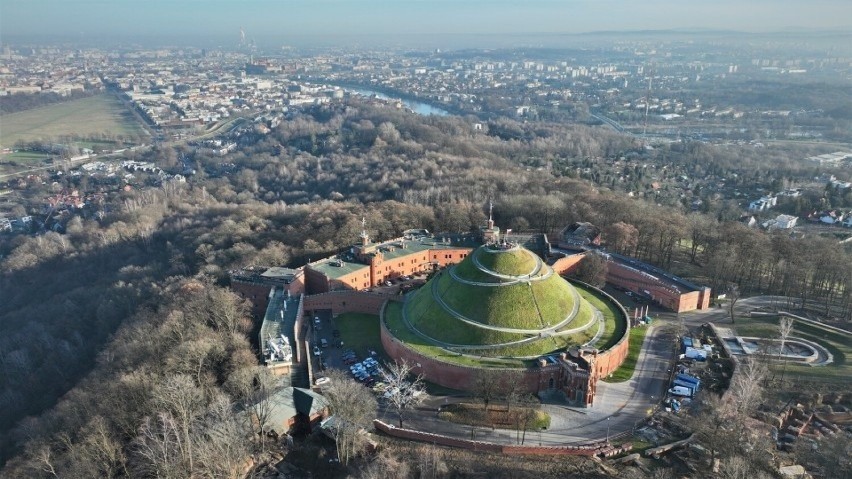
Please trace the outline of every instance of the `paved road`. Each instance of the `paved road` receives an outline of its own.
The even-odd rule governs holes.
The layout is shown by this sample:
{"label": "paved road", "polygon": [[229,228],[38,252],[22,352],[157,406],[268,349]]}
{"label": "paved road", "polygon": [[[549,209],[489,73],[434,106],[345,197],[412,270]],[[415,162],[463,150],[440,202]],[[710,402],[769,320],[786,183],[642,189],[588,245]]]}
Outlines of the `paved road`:
{"label": "paved road", "polygon": [[[527,443],[541,443],[545,445],[574,444],[606,439],[608,433],[612,435],[630,430],[647,415],[660,397],[668,377],[668,370],[674,346],[673,340],[664,333],[664,328],[652,327],[646,336],[637,363],[637,368],[632,380],[621,383],[599,383],[594,406],[587,408],[579,408],[556,404],[545,404],[544,408],[551,416],[551,426],[546,432],[528,432]],[[469,438],[498,443],[515,444],[517,435],[514,430],[479,428],[464,426],[437,419],[438,406],[455,402],[470,401],[470,398],[436,396],[430,398],[405,422],[405,426],[455,437]],[[396,423],[395,413],[383,411],[380,417],[389,422]]]}
{"label": "paved road", "polygon": [[[652,316],[657,318],[646,336],[637,363],[637,367],[631,380],[621,383],[599,383],[594,406],[587,408],[579,408],[556,404],[544,404],[543,408],[551,415],[551,427],[545,431],[529,431],[526,438],[526,444],[560,445],[586,443],[604,440],[609,436],[632,430],[637,423],[646,417],[660,400],[666,388],[677,339],[675,334],[678,323],[691,329],[708,322],[730,326],[731,322],[727,308],[711,308],[707,310],[679,314],[652,309]],[[516,444],[516,431],[509,429],[474,428],[437,419],[437,410],[441,405],[472,400],[468,397],[432,396],[418,410],[410,413],[403,426],[454,437],[508,444]],[[742,298],[736,305],[736,314],[742,314],[759,308],[786,307],[788,298],[769,296]],[[379,417],[389,423],[396,424],[397,418],[393,412],[380,410]]]}
{"label": "paved road", "polygon": [[[646,336],[637,363],[637,367],[632,379],[622,383],[609,383],[599,382],[595,404],[589,408],[579,408],[556,404],[544,404],[544,408],[551,416],[551,427],[544,432],[532,431],[527,433],[526,444],[560,445],[593,442],[630,430],[650,413],[664,393],[669,375],[669,370],[676,346],[675,326],[680,322],[683,326],[691,329],[708,322],[731,325],[728,308],[712,308],[707,310],[680,314],[658,311],[651,313],[657,319]],[[515,430],[480,428],[460,425],[437,419],[437,410],[441,405],[469,400],[471,398],[436,396],[430,398],[405,422],[405,426],[455,437],[511,444],[516,442]],[[783,307],[787,305],[787,299],[783,297],[762,296],[742,299],[736,305],[736,313],[741,314],[760,308]],[[380,419],[396,424],[396,416],[392,412],[380,411]]]}

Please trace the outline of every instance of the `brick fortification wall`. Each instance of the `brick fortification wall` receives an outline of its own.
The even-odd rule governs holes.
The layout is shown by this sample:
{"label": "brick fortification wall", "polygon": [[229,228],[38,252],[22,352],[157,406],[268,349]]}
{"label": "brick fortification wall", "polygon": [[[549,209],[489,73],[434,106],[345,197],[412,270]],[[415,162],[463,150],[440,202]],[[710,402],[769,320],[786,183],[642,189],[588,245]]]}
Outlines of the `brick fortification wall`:
{"label": "brick fortification wall", "polygon": [[635,292],[648,291],[657,303],[675,312],[682,312],[708,308],[710,300],[710,288],[703,288],[696,291],[682,292],[676,291],[668,284],[629,266],[622,265],[614,261],[608,261],[608,267],[607,282],[623,287]]}
{"label": "brick fortification wall", "polygon": [[607,376],[620,367],[628,355],[629,349],[629,321],[623,337],[612,347],[598,354],[595,363],[595,374],[602,378]]}
{"label": "brick fortification wall", "polygon": [[376,419],[373,423],[375,429],[388,435],[405,439],[477,451],[483,451],[516,455],[561,455],[584,456],[603,456],[607,457],[619,454],[630,450],[633,446],[629,443],[618,447],[610,445],[605,442],[601,442],[593,444],[576,446],[541,446],[505,445],[457,438],[403,428],[399,428]]}
{"label": "brick fortification wall", "polygon": [[348,290],[316,294],[305,297],[304,306],[304,310],[308,312],[319,310],[331,310],[334,317],[343,313],[353,312],[379,315],[382,306],[391,296],[385,294],[360,292]]}
{"label": "brick fortification wall", "polygon": [[584,252],[575,254],[567,255],[556,260],[551,267],[558,275],[566,275],[575,271],[578,267],[583,258],[587,255]]}
{"label": "brick fortification wall", "polygon": [[597,376],[602,378],[607,376],[620,367],[628,355],[629,349],[630,321],[629,315],[620,303],[614,297],[601,290],[597,290],[602,294],[608,298],[611,303],[617,305],[619,310],[623,316],[623,320],[625,323],[625,329],[622,336],[615,345],[599,354],[596,360],[595,367]]}
{"label": "brick fortification wall", "polygon": [[269,300],[269,294],[271,290],[271,286],[239,281],[232,281],[231,285],[231,289],[242,297],[250,301],[252,305],[251,311],[254,318],[263,318],[267,309]]}

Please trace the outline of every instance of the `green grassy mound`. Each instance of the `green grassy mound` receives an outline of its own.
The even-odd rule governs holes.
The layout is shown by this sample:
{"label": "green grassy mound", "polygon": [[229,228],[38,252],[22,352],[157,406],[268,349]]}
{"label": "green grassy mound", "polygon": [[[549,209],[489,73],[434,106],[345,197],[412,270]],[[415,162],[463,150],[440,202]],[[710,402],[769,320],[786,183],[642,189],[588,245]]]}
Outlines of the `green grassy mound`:
{"label": "green grassy mound", "polygon": [[[555,325],[563,321],[572,310],[574,297],[570,285],[562,279],[555,275],[547,280],[499,287],[476,286],[460,283],[452,278],[447,272],[437,278],[437,292],[446,304],[454,311],[469,319],[483,324],[507,328],[536,330]],[[433,301],[431,283],[418,290],[416,296],[427,296],[429,301]]]}
{"label": "green grassy mound", "polygon": [[476,258],[483,267],[501,274],[510,275],[526,275],[532,272],[535,268],[537,263],[537,259],[534,253],[524,249],[511,250],[507,251],[499,250],[489,250],[484,247],[475,251]]}
{"label": "green grassy mound", "polygon": [[[544,280],[498,286],[482,286],[462,283],[445,270],[408,298],[404,309],[408,321],[423,337],[411,330],[402,319],[403,307],[394,305],[388,307],[387,325],[393,324],[394,334],[414,348],[449,358],[453,362],[504,360],[511,358],[529,358],[556,352],[587,343],[599,333],[598,310],[604,319],[604,333],[595,346],[601,349],[611,346],[625,329],[619,308],[594,289],[576,288],[556,274]],[[480,249],[473,253],[479,258],[491,258],[487,266],[503,273],[516,272],[525,267],[528,273],[537,261],[527,250],[487,253]],[[460,277],[476,281],[500,282],[498,278],[484,272],[475,264],[471,255],[455,267],[454,272]],[[577,310],[570,322],[552,334],[539,335],[541,331],[561,323],[573,313],[575,306]],[[485,326],[526,330],[530,333],[515,333],[489,329]],[[457,319],[459,314],[473,323]],[[446,308],[439,302],[439,298],[446,304]],[[544,267],[541,274],[549,271]]]}
{"label": "green grassy mound", "polygon": [[508,282],[485,272],[480,269],[471,261],[463,261],[454,267],[454,274],[461,278],[469,281],[487,283],[493,283],[497,284],[505,282]]}
{"label": "green grassy mound", "polygon": [[429,341],[425,340],[410,330],[405,324],[402,318],[402,304],[397,302],[388,302],[384,312],[384,319],[387,327],[391,334],[410,348],[422,354],[440,361],[467,366],[489,368],[515,368],[528,367],[532,362],[511,358],[507,359],[501,358],[475,357],[465,356],[457,352],[453,352],[440,347]]}

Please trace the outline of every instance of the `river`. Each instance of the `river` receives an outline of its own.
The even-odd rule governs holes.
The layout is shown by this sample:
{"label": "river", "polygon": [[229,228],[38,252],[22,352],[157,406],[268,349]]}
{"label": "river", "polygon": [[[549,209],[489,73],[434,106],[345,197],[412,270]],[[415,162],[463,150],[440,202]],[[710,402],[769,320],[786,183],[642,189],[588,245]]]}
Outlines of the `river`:
{"label": "river", "polygon": [[[416,113],[423,115],[431,115],[446,116],[450,114],[447,111],[422,102],[415,101],[408,99],[400,99],[404,106]],[[391,100],[396,99],[383,93],[367,89],[349,88],[344,88],[349,92],[368,97],[374,96],[379,99],[386,100]]]}

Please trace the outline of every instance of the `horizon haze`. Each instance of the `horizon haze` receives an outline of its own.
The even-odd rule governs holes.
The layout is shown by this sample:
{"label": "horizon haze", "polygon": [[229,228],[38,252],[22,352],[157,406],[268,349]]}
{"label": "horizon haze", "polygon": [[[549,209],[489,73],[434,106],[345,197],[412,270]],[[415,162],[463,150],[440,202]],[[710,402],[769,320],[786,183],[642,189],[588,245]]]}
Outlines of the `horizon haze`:
{"label": "horizon haze", "polygon": [[248,39],[264,47],[283,43],[350,44],[353,38],[368,43],[399,41],[410,44],[414,40],[435,44],[443,40],[458,44],[478,43],[475,37],[514,36],[539,36],[601,32],[628,32],[658,30],[673,30],[686,33],[711,30],[756,33],[788,31],[817,33],[823,31],[852,32],[852,2],[841,0],[817,0],[809,3],[792,0],[758,0],[745,3],[727,0],[710,3],[667,0],[652,0],[640,3],[626,0],[570,0],[566,1],[536,0],[519,4],[503,0],[457,2],[446,0],[393,2],[385,0],[354,2],[343,0],[297,0],[286,2],[263,0],[183,0],[178,2],[163,0],[86,0],[70,2],[65,0],[0,1],[0,41],[52,39],[85,42],[99,41],[168,44],[228,43],[237,40],[241,27]]}

